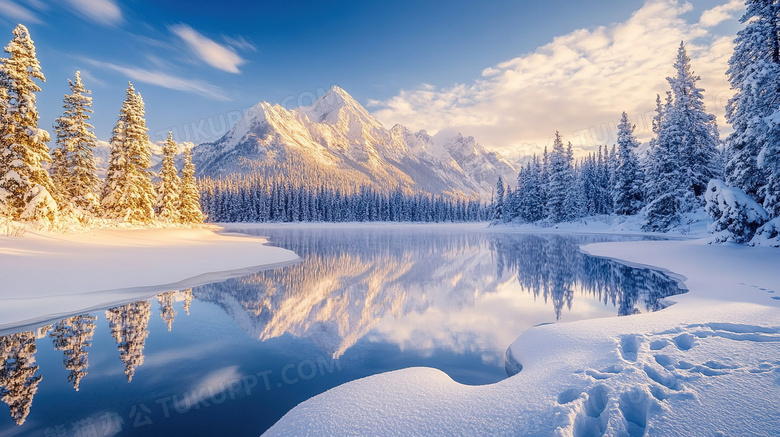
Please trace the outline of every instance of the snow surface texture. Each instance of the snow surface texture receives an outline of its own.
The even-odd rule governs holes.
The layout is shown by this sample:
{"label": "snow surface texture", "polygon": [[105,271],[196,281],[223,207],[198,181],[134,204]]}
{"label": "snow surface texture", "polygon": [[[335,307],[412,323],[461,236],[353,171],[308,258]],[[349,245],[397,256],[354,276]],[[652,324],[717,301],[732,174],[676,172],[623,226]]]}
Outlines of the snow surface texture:
{"label": "snow surface texture", "polygon": [[153,229],[149,230],[104,230],[65,234],[26,232],[23,238],[0,237],[0,331],[33,323],[58,319],[89,310],[106,307],[149,297],[164,291],[184,289],[210,282],[246,275],[266,267],[271,267],[295,261],[299,257],[291,251],[264,245],[265,239],[235,234],[218,234],[205,229]]}
{"label": "snow surface texture", "polygon": [[780,389],[780,251],[766,248],[748,248],[734,244],[708,245],[705,240],[652,242],[603,243],[584,247],[591,254],[668,269],[683,275],[690,292],[673,298],[677,304],[657,313],[538,326],[522,334],[507,351],[509,361],[522,364],[522,372],[498,383],[484,386],[467,386],[456,383],[438,369],[412,368],[368,377],[336,387],[295,407],[265,434],[270,435],[434,435],[689,436],[740,435],[773,436],[780,427],[780,416],[776,405]]}

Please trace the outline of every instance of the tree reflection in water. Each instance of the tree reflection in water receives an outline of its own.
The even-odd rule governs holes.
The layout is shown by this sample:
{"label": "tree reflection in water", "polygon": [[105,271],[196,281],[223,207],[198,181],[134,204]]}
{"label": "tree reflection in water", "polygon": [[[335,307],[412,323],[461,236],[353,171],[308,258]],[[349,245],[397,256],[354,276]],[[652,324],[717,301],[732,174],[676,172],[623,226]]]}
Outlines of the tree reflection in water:
{"label": "tree reflection in water", "polygon": [[[614,240],[618,237],[505,234],[482,232],[367,230],[342,228],[317,230],[267,230],[271,244],[293,250],[301,256],[301,263],[187,290],[163,293],[155,297],[160,318],[170,332],[177,318],[174,303],[183,301],[183,311],[189,315],[192,298],[217,304],[254,338],[266,340],[287,334],[311,340],[321,349],[337,359],[360,340],[385,335],[384,340],[403,349],[408,339],[440,331],[450,336],[446,341],[432,334],[425,342],[443,341],[443,348],[457,354],[466,350],[487,356],[487,350],[506,348],[505,338],[486,336],[484,331],[501,331],[519,306],[530,300],[544,302],[557,320],[576,310],[579,300],[598,303],[619,317],[664,308],[663,298],[683,292],[676,281],[656,270],[632,268],[607,259],[585,256],[578,248],[579,244]],[[62,365],[68,370],[67,379],[76,391],[87,374],[89,350],[98,318],[85,314],[69,317],[51,326],[0,337],[0,397],[9,407],[12,418],[19,426],[25,422],[42,378],[35,363],[36,341],[50,336],[55,349],[62,352]],[[110,308],[104,313],[128,382],[132,381],[136,368],[142,365],[153,305],[149,299]],[[495,309],[504,302],[479,308],[481,303],[499,295],[506,300],[508,291],[514,307]],[[497,325],[480,326],[487,316]],[[377,328],[382,321],[399,321]],[[474,317],[466,323],[458,318]],[[414,329],[430,329],[422,334]],[[410,331],[399,335],[390,331]]]}

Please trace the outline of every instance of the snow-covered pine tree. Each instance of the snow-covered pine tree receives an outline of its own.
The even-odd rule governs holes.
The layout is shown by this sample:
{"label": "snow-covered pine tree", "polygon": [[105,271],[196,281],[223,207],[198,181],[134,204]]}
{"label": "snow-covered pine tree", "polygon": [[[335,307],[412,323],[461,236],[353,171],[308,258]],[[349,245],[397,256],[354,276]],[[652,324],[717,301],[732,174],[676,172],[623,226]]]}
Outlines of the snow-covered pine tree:
{"label": "snow-covered pine tree", "polygon": [[726,182],[731,186],[739,188],[761,203],[764,197],[760,188],[766,184],[766,176],[757,164],[757,157],[769,140],[768,133],[769,127],[763,119],[773,113],[780,105],[780,21],[780,4],[775,0],[746,0],[747,10],[741,20],[746,26],[738,32],[727,73],[734,95],[729,101],[726,108],[726,118],[733,128],[733,132],[727,140]]}
{"label": "snow-covered pine tree", "polygon": [[128,123],[125,130],[125,136],[128,165],[128,186],[130,190],[128,194],[131,209],[125,217],[127,221],[142,222],[148,222],[154,219],[154,206],[156,197],[151,178],[153,173],[148,170],[151,165],[151,154],[150,143],[145,118],[145,106],[141,94],[136,93],[128,118]]}
{"label": "snow-covered pine tree", "polygon": [[706,190],[709,180],[720,176],[721,170],[717,168],[718,158],[717,146],[719,141],[719,136],[715,116],[706,112],[702,88],[698,88],[696,84],[701,78],[693,73],[684,43],[681,42],[674,66],[677,72],[676,77],[667,78],[674,96],[670,123],[674,123],[682,134],[679,151],[679,157],[686,189],[698,200],[698,205],[703,205],[703,195]]}
{"label": "snow-covered pine tree", "polygon": [[135,92],[132,83],[129,83],[122,109],[112,136],[112,147],[106,183],[103,193],[102,205],[108,218],[115,218],[130,222],[151,222],[154,218],[154,208],[156,197],[149,170],[151,153],[150,143],[144,118],[145,110],[143,100],[140,94]]}
{"label": "snow-covered pine tree", "polygon": [[51,162],[49,168],[49,173],[52,180],[52,190],[51,194],[54,198],[58,205],[61,213],[68,213],[72,208],[69,199],[67,188],[70,177],[70,172],[68,166],[68,155],[67,150],[60,147],[55,147],[51,152]]}
{"label": "snow-covered pine tree", "polygon": [[705,196],[706,204],[705,208],[708,214],[713,218],[713,222],[710,226],[710,232],[714,234],[714,242],[728,242],[745,243],[751,240],[757,231],[768,219],[768,214],[756,201],[748,196],[740,188],[729,187],[722,181],[718,179],[712,179],[709,183]]}
{"label": "snow-covered pine tree", "polygon": [[[516,218],[515,210],[516,208],[516,193],[512,190],[511,186],[507,183],[506,190],[505,198],[504,200],[502,217],[504,222],[509,222]],[[449,208],[445,208],[449,213]]]}
{"label": "snow-covered pine tree", "polygon": [[660,194],[660,187],[655,184],[660,179],[660,167],[656,158],[659,151],[659,142],[665,111],[665,109],[671,105],[671,93],[667,91],[667,101],[666,105],[662,104],[661,96],[657,94],[656,99],[656,113],[652,121],[652,129],[654,136],[650,140],[648,153],[642,163],[645,176],[643,191],[646,199],[656,199]]}
{"label": "snow-covered pine tree", "polygon": [[134,90],[128,90],[125,101],[120,111],[118,120],[112,131],[112,135],[110,141],[110,153],[106,176],[102,187],[101,196],[101,205],[104,215],[109,218],[120,218],[122,211],[126,209],[126,200],[123,195],[126,190],[125,186],[127,182],[126,177],[126,171],[127,163],[124,136],[125,127],[127,119],[126,113],[129,105],[129,101],[134,95]]}
{"label": "snow-covered pine tree", "polygon": [[684,43],[681,43],[674,66],[677,72],[676,76],[667,78],[671,88],[667,95],[666,104],[661,108],[659,98],[657,114],[653,121],[653,128],[657,135],[653,141],[649,156],[650,162],[646,167],[648,180],[646,193],[648,197],[645,230],[665,231],[680,218],[680,214],[702,205],[709,180],[719,175],[717,146],[718,132],[714,116],[706,112],[703,100],[703,90],[695,86],[700,77],[693,75]]}
{"label": "snow-covered pine tree", "polygon": [[766,184],[760,189],[763,196],[763,207],[767,213],[769,220],[758,229],[755,236],[751,241],[750,245],[759,245],[773,247],[780,247],[780,110],[765,120],[772,125],[769,129],[766,142],[757,159],[757,164],[766,176]]}
{"label": "snow-covered pine tree", "polygon": [[5,48],[8,58],[0,58],[0,86],[3,90],[0,98],[3,102],[4,110],[0,117],[4,119],[0,126],[0,205],[0,212],[13,220],[36,221],[52,223],[57,220],[58,207],[51,193],[53,189],[51,178],[41,163],[49,160],[49,149],[46,143],[51,139],[47,131],[38,128],[39,116],[36,106],[36,93],[41,91],[34,79],[45,81],[36,53],[34,44],[26,27],[20,24],[13,31],[13,38]]}
{"label": "snow-covered pine tree", "polygon": [[568,142],[566,150],[566,159],[568,163],[569,173],[569,186],[564,201],[564,209],[567,214],[566,220],[572,220],[580,218],[584,216],[584,212],[585,202],[583,198],[583,191],[584,187],[580,177],[580,170],[574,162],[573,153],[573,147],[571,142]]}
{"label": "snow-covered pine tree", "polygon": [[780,217],[780,122],[780,110],[778,110],[772,120],[767,120],[767,123],[771,125],[768,131],[767,140],[757,159],[757,166],[763,171],[766,178],[766,184],[762,187],[761,192],[763,196],[763,206],[772,218]]}
{"label": "snow-covered pine tree", "polygon": [[503,221],[504,203],[504,189],[505,191],[503,180],[499,175],[496,187],[496,191],[494,201],[494,213],[493,220],[499,222]]}
{"label": "snow-covered pine tree", "polygon": [[195,177],[195,168],[192,159],[192,151],[191,147],[186,147],[184,153],[184,166],[182,171],[181,188],[179,196],[179,220],[184,223],[200,223],[205,219],[200,204],[200,196]]}
{"label": "snow-covered pine tree", "polygon": [[543,196],[541,182],[541,163],[538,157],[534,156],[531,162],[526,165],[520,172],[518,178],[519,215],[522,221],[527,222],[534,222],[544,218],[544,209]]}
{"label": "snow-covered pine tree", "polygon": [[73,208],[81,213],[98,214],[100,205],[96,192],[99,182],[93,152],[96,142],[96,137],[92,130],[94,128],[88,121],[90,117],[92,101],[91,92],[85,89],[81,79],[80,72],[76,71],[75,76],[75,81],[68,80],[71,94],[65,95],[63,101],[64,114],[57,119],[54,126],[57,140],[57,146],[54,150],[50,171],[55,182],[55,189],[63,209]]}
{"label": "snow-covered pine tree", "polygon": [[654,121],[654,130],[657,135],[651,142],[651,148],[648,155],[646,192],[648,203],[646,210],[646,221],[642,229],[649,231],[665,231],[679,221],[682,207],[681,200],[686,195],[685,184],[679,159],[683,133],[676,121],[672,116],[677,114],[672,112],[672,93],[667,91],[667,98],[662,110],[659,110]]}
{"label": "snow-covered pine tree", "polygon": [[181,181],[179,177],[175,162],[176,149],[176,144],[170,131],[168,137],[163,147],[163,156],[162,167],[159,176],[160,179],[157,188],[157,196],[156,207],[157,217],[162,220],[174,222],[179,220],[179,210],[180,202],[179,197]]}
{"label": "snow-covered pine tree", "polygon": [[568,154],[565,149],[560,134],[556,131],[555,137],[552,150],[549,155],[549,181],[547,187],[547,218],[555,223],[562,222],[568,218],[569,214],[566,208],[565,201],[569,190],[573,189],[572,184],[572,176],[571,165]]}
{"label": "snow-covered pine tree", "polygon": [[629,122],[627,113],[623,111],[618,128],[618,162],[614,178],[615,183],[612,195],[615,212],[622,215],[632,215],[638,213],[642,206],[642,186],[644,177],[634,150],[639,145],[634,135],[635,126]]}

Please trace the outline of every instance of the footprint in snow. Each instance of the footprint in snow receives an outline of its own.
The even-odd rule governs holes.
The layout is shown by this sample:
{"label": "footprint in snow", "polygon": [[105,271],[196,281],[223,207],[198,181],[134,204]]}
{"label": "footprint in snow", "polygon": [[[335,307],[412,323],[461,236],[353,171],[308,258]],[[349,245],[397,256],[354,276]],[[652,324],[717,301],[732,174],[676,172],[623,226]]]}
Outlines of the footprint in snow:
{"label": "footprint in snow", "polygon": [[684,333],[672,338],[677,348],[683,351],[687,351],[693,348],[695,343],[694,336],[689,333]]}
{"label": "footprint in snow", "polygon": [[639,346],[643,339],[643,336],[635,334],[630,334],[621,336],[619,350],[623,359],[627,361],[636,361],[639,349]]}
{"label": "footprint in snow", "polygon": [[573,437],[578,437],[603,436],[606,430],[606,425],[609,420],[603,420],[601,416],[605,413],[609,400],[609,390],[603,385],[597,385],[586,392],[587,396],[584,401],[582,409],[577,415],[574,421],[573,432]]}

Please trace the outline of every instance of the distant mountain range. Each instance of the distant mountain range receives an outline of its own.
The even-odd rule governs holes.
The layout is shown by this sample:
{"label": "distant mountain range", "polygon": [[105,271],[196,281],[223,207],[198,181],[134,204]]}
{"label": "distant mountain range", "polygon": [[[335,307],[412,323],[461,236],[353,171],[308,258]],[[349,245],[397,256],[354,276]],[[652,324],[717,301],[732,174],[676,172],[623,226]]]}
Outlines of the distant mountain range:
{"label": "distant mountain range", "polygon": [[291,182],[319,185],[324,181],[334,184],[348,184],[354,187],[369,186],[382,190],[404,189],[415,192],[489,198],[499,176],[510,182],[518,175],[515,166],[494,152],[488,152],[471,137],[455,136],[447,138],[433,137],[424,131],[414,132],[400,125],[387,129],[345,91],[338,87],[333,87],[310,106],[290,110],[263,101],[248,110],[240,121],[218,141],[197,145],[192,153],[198,176],[218,177],[239,174],[244,175],[258,173],[268,176],[283,176]]}

